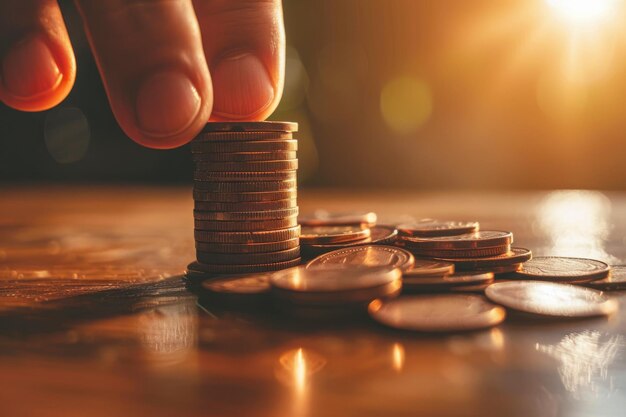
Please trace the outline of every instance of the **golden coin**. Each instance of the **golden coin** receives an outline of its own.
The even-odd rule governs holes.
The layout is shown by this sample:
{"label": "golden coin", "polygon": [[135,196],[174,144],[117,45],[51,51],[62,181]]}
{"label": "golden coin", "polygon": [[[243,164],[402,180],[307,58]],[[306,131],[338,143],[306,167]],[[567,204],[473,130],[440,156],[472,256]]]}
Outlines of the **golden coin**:
{"label": "golden coin", "polygon": [[298,215],[298,207],[289,208],[280,210],[270,210],[241,212],[215,212],[194,210],[194,219],[199,220],[222,221],[255,221],[279,219],[292,217]]}
{"label": "golden coin", "polygon": [[514,310],[537,315],[559,317],[587,317],[603,315],[608,315],[616,311],[618,306],[616,300],[610,300],[597,290],[571,285],[537,281],[510,281],[495,283],[489,286],[484,293],[492,301]]}
{"label": "golden coin", "polygon": [[473,274],[471,273],[456,273],[451,275],[433,276],[403,276],[403,283],[406,289],[410,287],[418,289],[421,287],[431,287],[435,286],[440,287],[448,287],[462,285],[477,284],[481,283],[492,282],[494,278],[494,274],[490,272]]}
{"label": "golden coin", "polygon": [[479,231],[479,222],[440,221],[429,219],[425,219],[425,220],[412,223],[407,223],[396,226],[401,236],[424,237],[433,237],[450,236],[471,233]]}
{"label": "golden coin", "polygon": [[374,226],[368,230],[370,230],[370,236],[366,238],[349,242],[334,244],[309,244],[303,243],[302,248],[308,255],[319,255],[334,250],[356,246],[372,244],[383,245],[391,245],[395,243],[397,236],[397,231],[395,228],[387,226]]}
{"label": "golden coin", "polygon": [[192,142],[191,147],[192,153],[222,153],[245,152],[267,152],[290,151],[297,151],[298,147],[298,143],[297,140],[264,140],[260,141],[253,141],[241,142],[237,141],[227,142]]}
{"label": "golden coin", "polygon": [[195,162],[195,168],[196,172],[261,172],[288,171],[297,170],[298,166],[298,159],[293,159],[291,160],[253,161],[251,162]]}
{"label": "golden coin", "polygon": [[288,199],[286,200],[267,201],[257,202],[212,202],[194,201],[194,209],[198,211],[232,212],[262,211],[267,210],[280,210],[292,208],[297,208],[297,199]]}
{"label": "golden coin", "polygon": [[359,226],[321,226],[319,227],[302,227],[301,237],[301,243],[306,244],[314,244],[335,243],[361,240],[371,236],[371,230],[367,228],[363,228]]}
{"label": "golden coin", "polygon": [[605,263],[597,260],[582,258],[560,257],[543,256],[534,258],[524,264],[521,270],[517,272],[518,275],[531,279],[576,283],[585,282],[601,279],[607,277],[610,271],[610,267]]}
{"label": "golden coin", "polygon": [[298,129],[298,123],[277,121],[252,121],[238,122],[231,121],[227,122],[208,122],[200,133],[225,132],[296,132]]}
{"label": "golden coin", "polygon": [[330,212],[323,210],[318,210],[310,214],[303,215],[299,220],[301,225],[314,227],[319,226],[355,226],[362,225],[372,227],[377,223],[377,215],[373,212]]}
{"label": "golden coin", "polygon": [[256,221],[212,221],[194,220],[194,225],[196,230],[216,231],[262,231],[278,229],[284,229],[298,225],[296,216],[286,217],[288,218],[279,219]]}
{"label": "golden coin", "polygon": [[263,192],[289,190],[290,189],[296,188],[297,184],[296,178],[291,180],[279,181],[236,182],[223,182],[219,181],[215,182],[205,181],[194,181],[194,189],[212,192],[224,192],[228,193],[251,192]]}
{"label": "golden coin", "polygon": [[246,232],[221,232],[194,230],[194,236],[197,241],[202,242],[229,243],[256,243],[277,242],[297,238],[300,233],[300,226],[277,230]]}
{"label": "golden coin", "polygon": [[622,265],[616,266],[611,266],[611,270],[609,276],[605,278],[585,283],[584,285],[594,288],[604,290],[621,290],[626,289],[626,266]]}
{"label": "golden coin", "polygon": [[288,190],[261,192],[241,192],[235,193],[213,192],[198,190],[194,188],[193,193],[193,197],[195,201],[218,202],[252,202],[271,201],[291,199],[295,199],[297,196],[297,189],[293,188]]}
{"label": "golden coin", "polygon": [[458,250],[499,247],[510,245],[513,241],[513,236],[511,232],[499,231],[479,231],[479,232],[463,234],[454,236],[446,236],[426,238],[410,237],[404,237],[403,242],[408,246],[415,249],[428,250]]}
{"label": "golden coin", "polygon": [[196,250],[196,258],[199,262],[204,264],[219,265],[225,264],[230,265],[268,264],[273,263],[287,261],[300,257],[300,247],[295,247],[290,249],[275,252],[257,253],[219,253],[207,252]]}
{"label": "golden coin", "polygon": [[370,303],[368,310],[372,318],[382,324],[396,329],[426,332],[439,332],[466,331],[491,327],[501,323],[507,314],[503,308],[490,303],[480,296],[455,294],[454,295],[404,296],[387,301],[377,300]]}
{"label": "golden coin", "polygon": [[214,274],[227,274],[250,273],[272,271],[276,271],[297,266],[300,264],[300,257],[292,260],[281,262],[263,264],[245,265],[214,265],[195,262],[191,263],[187,268],[188,273],[190,272],[196,276],[194,277],[200,277],[204,275],[208,277],[214,277]]}
{"label": "golden coin", "polygon": [[403,273],[403,278],[412,277],[439,276],[453,274],[455,270],[455,264],[448,262],[423,259],[416,259],[412,269],[411,269]]}
{"label": "golden coin", "polygon": [[213,141],[217,142],[222,141],[226,142],[233,141],[247,141],[270,140],[276,140],[293,139],[293,134],[290,132],[226,132],[200,133],[195,137],[193,142],[198,142]]}
{"label": "golden coin", "polygon": [[196,242],[195,246],[198,251],[218,253],[233,253],[231,254],[245,253],[275,252],[294,248],[299,246],[299,239],[297,238],[290,239],[276,242],[256,243],[218,243]]}
{"label": "golden coin", "polygon": [[410,246],[399,243],[400,246],[405,248],[417,256],[433,258],[440,260],[451,261],[457,258],[463,259],[468,258],[493,257],[508,253],[511,249],[509,245],[502,246],[471,249],[447,250],[432,250],[416,249]]}
{"label": "golden coin", "polygon": [[413,255],[402,249],[391,246],[377,245],[364,245],[336,250],[322,255],[314,259],[307,264],[307,268],[314,268],[336,264],[345,265],[378,267],[382,266],[398,268],[404,271],[410,270],[415,262]]}
{"label": "golden coin", "polygon": [[222,172],[199,170],[194,170],[194,181],[213,181],[236,182],[267,181],[273,181],[296,180],[296,170],[278,171],[270,171],[272,170],[257,172],[232,172],[230,171]]}
{"label": "golden coin", "polygon": [[513,264],[517,264],[529,261],[532,257],[532,253],[529,249],[512,247],[510,250],[503,254],[494,256],[489,256],[478,258],[448,258],[450,259],[440,258],[442,260],[454,263],[458,269],[469,269],[497,267],[505,266]]}
{"label": "golden coin", "polygon": [[202,282],[203,289],[210,293],[222,295],[224,294],[245,295],[261,295],[268,294],[270,290],[270,285],[269,281],[270,273],[262,273],[258,274],[248,274],[216,279],[206,280]]}
{"label": "golden coin", "polygon": [[286,160],[292,160],[297,158],[296,151],[285,151],[283,152],[249,152],[227,153],[219,153],[215,152],[207,153],[192,153],[193,161],[197,162],[200,161],[223,162],[240,162],[263,161]]}

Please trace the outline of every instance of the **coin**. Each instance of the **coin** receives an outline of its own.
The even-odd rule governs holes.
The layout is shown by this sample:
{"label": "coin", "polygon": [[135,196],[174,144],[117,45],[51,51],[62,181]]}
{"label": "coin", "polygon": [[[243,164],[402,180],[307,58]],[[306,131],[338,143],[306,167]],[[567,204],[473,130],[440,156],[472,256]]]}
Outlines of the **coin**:
{"label": "coin", "polygon": [[372,244],[387,245],[392,245],[395,241],[397,237],[397,231],[395,228],[387,226],[374,226],[368,230],[370,230],[370,236],[363,239],[343,243],[329,244],[308,244],[304,243],[302,246],[303,251],[310,255],[325,253],[334,250],[355,246]]}
{"label": "coin", "polygon": [[214,274],[216,273],[223,274],[251,273],[258,272],[275,271],[296,266],[298,266],[300,262],[300,257],[292,260],[281,262],[263,264],[245,265],[213,265],[196,262],[192,262],[187,268],[188,272],[197,277],[209,274]]}
{"label": "coin", "polygon": [[194,189],[193,192],[193,197],[195,201],[220,202],[252,202],[271,201],[291,199],[295,199],[297,196],[297,188],[279,191],[257,192],[242,192],[234,193],[214,192],[210,192]]}
{"label": "coin", "polygon": [[485,294],[492,301],[514,310],[536,315],[559,317],[587,317],[611,314],[617,310],[617,304],[615,300],[608,299],[598,290],[571,285],[537,281],[508,281],[494,283],[486,289]]}
{"label": "coin", "polygon": [[404,272],[403,276],[404,278],[409,277],[438,276],[448,275],[454,273],[455,269],[455,264],[448,262],[431,260],[421,259],[416,259],[412,269]]}
{"label": "coin", "polygon": [[611,266],[611,271],[608,277],[602,279],[588,282],[583,285],[594,288],[604,290],[621,290],[626,289],[626,265],[618,265],[616,266]]}
{"label": "coin", "polygon": [[486,288],[490,286],[494,282],[489,282],[481,284],[465,285],[450,287],[448,291],[455,293],[469,293],[484,294]]}
{"label": "coin", "polygon": [[280,210],[248,211],[250,212],[215,212],[194,210],[194,219],[200,220],[223,221],[255,221],[279,219],[287,218],[298,215],[298,207],[284,209]]}
{"label": "coin", "polygon": [[461,259],[469,258],[492,257],[508,253],[511,249],[509,245],[485,248],[451,250],[432,250],[416,249],[410,246],[404,245],[400,241],[398,245],[407,249],[417,256],[435,258],[441,260],[451,261],[457,258],[463,258]]}
{"label": "coin", "polygon": [[260,263],[265,264],[287,261],[300,257],[300,247],[295,247],[293,248],[275,252],[263,253],[219,253],[205,252],[197,250],[196,253],[196,259],[200,262],[205,264],[218,265],[224,264],[233,265],[248,265]]}
{"label": "coin", "polygon": [[254,161],[250,162],[222,162],[200,161],[195,163],[195,168],[196,172],[240,172],[238,173],[247,172],[290,171],[298,169],[298,161],[296,158],[291,160]]}
{"label": "coin", "polygon": [[270,273],[261,273],[257,274],[249,274],[209,280],[205,280],[202,284],[203,289],[210,293],[222,295],[228,295],[232,294],[237,295],[262,295],[269,294],[271,288],[269,281]]}
{"label": "coin", "polygon": [[336,250],[322,255],[314,259],[307,264],[307,268],[314,268],[336,264],[360,266],[385,266],[398,268],[404,271],[410,270],[415,261],[413,255],[402,249],[391,246],[375,245],[366,245]]}
{"label": "coin", "polygon": [[574,283],[585,282],[601,279],[607,277],[610,271],[610,267],[605,263],[597,260],[581,258],[543,256],[534,258],[524,264],[522,269],[516,273],[520,276],[533,279]]}
{"label": "coin", "polygon": [[426,332],[436,332],[467,331],[495,326],[504,320],[506,313],[504,309],[487,301],[482,297],[475,295],[467,295],[456,294],[452,295],[404,296],[386,301],[376,300],[370,303],[368,310],[371,317],[379,323],[396,329]]}
{"label": "coin", "polygon": [[239,193],[240,192],[263,192],[288,190],[296,187],[298,182],[294,179],[290,180],[278,181],[237,182],[224,182],[194,181],[194,189],[212,192]]}
{"label": "coin", "polygon": [[318,227],[302,227],[301,242],[305,244],[315,244],[334,243],[354,241],[364,239],[371,236],[371,230],[367,228],[362,228],[359,226],[320,226]]}
{"label": "coin", "polygon": [[449,287],[461,285],[477,284],[481,284],[494,281],[494,274],[490,272],[484,273],[458,273],[449,275],[435,276],[403,276],[403,282],[405,289],[416,289],[438,287]]}
{"label": "coin", "polygon": [[266,140],[273,140],[292,139],[293,137],[292,132],[215,132],[213,133],[201,133],[194,138],[194,142],[213,141],[243,141]]}
{"label": "coin", "polygon": [[195,246],[198,251],[218,253],[233,253],[231,254],[244,253],[275,252],[294,248],[299,246],[299,238],[294,238],[276,242],[256,243],[210,243],[197,241]]}
{"label": "coin", "polygon": [[297,220],[297,216],[292,216],[279,219],[255,221],[214,221],[194,220],[194,225],[196,230],[217,231],[261,231],[277,229],[284,229],[298,225]]}
{"label": "coin", "polygon": [[260,202],[212,202],[194,201],[194,209],[198,211],[233,212],[252,211],[275,210],[282,210],[297,207],[297,199],[289,199],[287,200],[268,201]]}
{"label": "coin", "polygon": [[222,172],[199,170],[201,171],[196,170],[194,173],[194,180],[201,181],[213,181],[236,182],[267,181],[271,181],[296,180],[296,170],[282,171],[243,172]]}
{"label": "coin", "polygon": [[532,258],[532,253],[529,249],[513,247],[507,252],[501,255],[493,256],[489,256],[478,258],[457,258],[441,259],[449,262],[453,262],[458,269],[466,269],[487,268],[497,266],[504,266],[512,264],[517,264],[526,262]]}
{"label": "coin", "polygon": [[402,224],[397,226],[400,236],[425,237],[436,237],[458,235],[476,232],[479,230],[479,222],[442,221],[427,219],[428,220]]}
{"label": "coin", "polygon": [[377,215],[373,212],[330,212],[323,210],[318,210],[313,213],[304,215],[299,220],[301,225],[314,227],[317,226],[353,226],[364,225],[370,227],[375,226],[377,219]]}
{"label": "coin", "polygon": [[460,235],[425,238],[411,237],[404,237],[402,240],[406,245],[416,249],[427,250],[458,250],[484,248],[499,247],[509,245],[513,242],[513,237],[512,233],[503,231],[478,231],[480,232],[470,233]]}
{"label": "coin", "polygon": [[231,142],[192,142],[191,147],[192,153],[208,153],[212,152],[221,153],[244,152],[266,152],[289,151],[297,151],[298,147],[298,143],[297,140],[266,140],[267,141]]}
{"label": "coin", "polygon": [[298,124],[293,122],[271,121],[255,121],[251,122],[245,121],[247,122],[210,122],[206,124],[201,133],[212,132],[271,132],[275,131],[284,132],[294,132],[298,130]]}
{"label": "coin", "polygon": [[297,238],[300,233],[300,226],[291,227],[291,228],[276,230],[249,232],[221,232],[194,230],[195,239],[200,242],[233,243],[258,243],[275,242]]}
{"label": "coin", "polygon": [[241,162],[262,161],[285,160],[292,160],[297,158],[296,151],[285,151],[283,152],[250,152],[228,153],[219,153],[215,152],[207,153],[198,153],[192,154],[194,161],[229,162]]}
{"label": "coin", "polygon": [[511,273],[516,272],[522,269],[524,263],[516,263],[514,264],[506,265],[481,268],[470,269],[470,271],[475,272],[491,272],[495,274],[507,274]]}

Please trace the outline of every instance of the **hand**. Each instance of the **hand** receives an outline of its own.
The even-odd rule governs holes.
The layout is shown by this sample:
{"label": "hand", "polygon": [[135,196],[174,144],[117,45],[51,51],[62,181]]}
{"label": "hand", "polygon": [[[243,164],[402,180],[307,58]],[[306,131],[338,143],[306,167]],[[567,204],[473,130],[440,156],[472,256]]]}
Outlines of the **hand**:
{"label": "hand", "polygon": [[[283,89],[285,40],[280,0],[117,0],[75,0],[84,21],[87,35],[109,98],[114,115],[124,132],[139,144],[154,148],[173,148],[188,142],[201,130],[207,120],[262,120],[272,113],[279,101]],[[60,10],[55,0],[0,0],[0,100],[13,108],[26,111],[39,111],[49,109],[63,100],[72,88],[76,72],[75,58]]]}

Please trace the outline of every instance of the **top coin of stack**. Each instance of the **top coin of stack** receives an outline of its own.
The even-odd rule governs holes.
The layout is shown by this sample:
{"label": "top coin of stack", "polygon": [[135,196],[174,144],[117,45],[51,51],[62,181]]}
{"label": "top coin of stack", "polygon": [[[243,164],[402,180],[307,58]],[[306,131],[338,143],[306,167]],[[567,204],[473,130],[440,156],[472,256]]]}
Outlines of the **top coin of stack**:
{"label": "top coin of stack", "polygon": [[189,275],[199,275],[215,273],[240,273],[270,271],[298,265],[300,258],[296,175],[298,164],[296,157],[297,141],[293,139],[293,134],[297,129],[297,123],[281,122],[210,122],[191,144],[194,164],[194,218],[197,261],[188,266]]}

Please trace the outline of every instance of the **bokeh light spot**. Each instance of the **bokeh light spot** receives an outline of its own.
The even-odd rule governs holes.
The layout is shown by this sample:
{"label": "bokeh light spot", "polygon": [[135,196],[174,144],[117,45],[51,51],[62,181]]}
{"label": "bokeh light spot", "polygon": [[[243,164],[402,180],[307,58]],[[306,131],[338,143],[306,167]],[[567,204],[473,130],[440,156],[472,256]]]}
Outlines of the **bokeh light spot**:
{"label": "bokeh light spot", "polygon": [[432,112],[432,99],[430,89],[427,83],[421,80],[410,77],[399,77],[390,81],[383,87],[380,98],[380,109],[384,120],[390,129],[400,134],[409,134],[415,132],[427,122]]}
{"label": "bokeh light spot", "polygon": [[81,110],[77,108],[60,108],[49,113],[46,118],[44,128],[44,137],[46,146],[50,154],[57,162],[62,164],[76,162],[82,159],[86,154],[89,146],[90,138],[90,130],[88,121]]}

